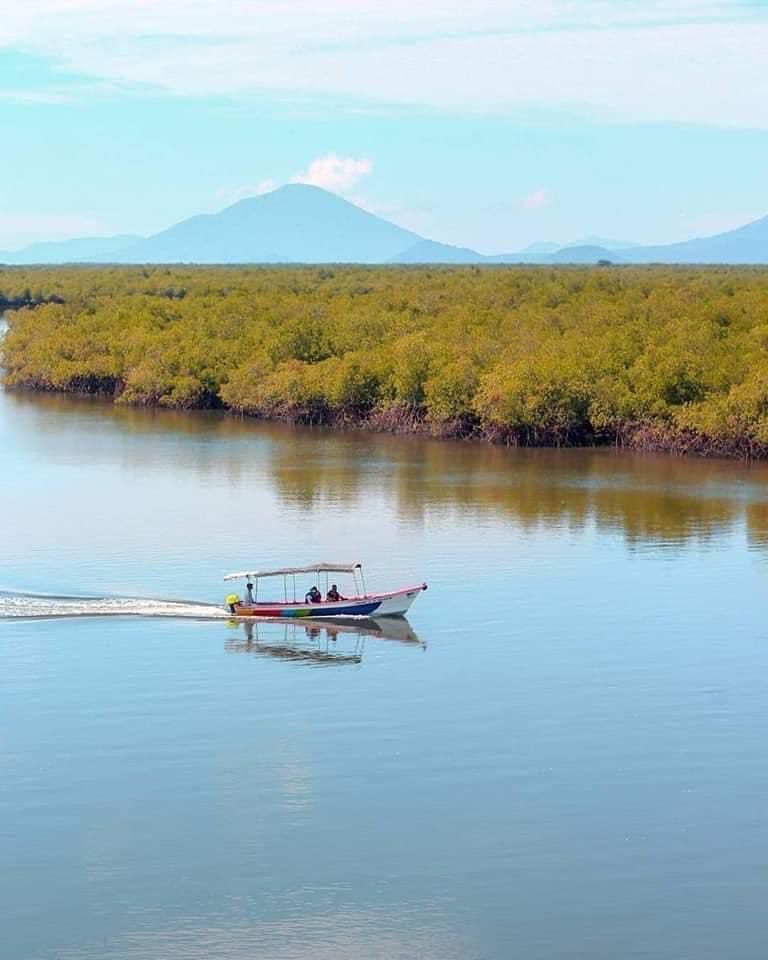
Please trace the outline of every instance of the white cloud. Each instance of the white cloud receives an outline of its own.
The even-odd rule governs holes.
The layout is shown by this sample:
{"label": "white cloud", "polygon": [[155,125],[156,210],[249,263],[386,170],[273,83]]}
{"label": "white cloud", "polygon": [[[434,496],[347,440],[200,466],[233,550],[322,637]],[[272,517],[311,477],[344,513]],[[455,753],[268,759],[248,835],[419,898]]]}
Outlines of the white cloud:
{"label": "white cloud", "polygon": [[[318,157],[308,164],[306,169],[290,177],[289,182],[313,185],[338,193],[347,193],[355,187],[361,179],[372,171],[373,163],[369,159],[339,156],[335,153],[329,153]],[[282,184],[277,179],[270,177],[253,184],[247,184],[233,190],[223,187],[216,191],[216,199],[221,203],[229,205],[246,198],[267,194],[278,188]],[[354,202],[361,206],[365,203],[358,197],[348,197]]]}
{"label": "white cloud", "polygon": [[603,0],[467,0],[462,4],[433,0],[388,0],[229,0],[223,15],[220,0],[29,0],[23,4],[1,0],[0,45],[56,59],[69,70],[121,84],[149,86],[181,96],[242,95],[268,91],[281,95],[342,96],[360,100],[503,112],[515,107],[560,106],[618,121],[672,121],[768,128],[768,72],[764,66],[768,41],[768,8],[736,0],[642,0],[608,3]]}
{"label": "white cloud", "polygon": [[60,91],[51,88],[40,90],[26,90],[22,89],[16,90],[11,89],[5,90],[0,90],[0,101],[15,103],[63,104],[74,102],[75,98],[70,91]]}
{"label": "white cloud", "polygon": [[0,30],[0,44],[50,43],[59,36],[67,47],[73,42],[131,37],[136,38],[262,39],[284,38],[283,47],[358,46],[363,43],[396,44],[430,37],[534,30],[591,29],[666,23],[751,21],[760,16],[760,8],[746,0],[628,0],[612,4],[601,0],[466,0],[461,4],[432,0],[390,0],[385,4],[378,0],[229,0],[223,5],[220,0],[143,0],[28,0],[23,4],[4,0]]}
{"label": "white cloud", "polygon": [[535,210],[550,205],[553,200],[552,194],[541,188],[524,197],[520,202],[520,207],[525,210]]}
{"label": "white cloud", "polygon": [[346,193],[355,187],[361,179],[371,173],[373,168],[372,162],[365,158],[341,157],[334,153],[330,153],[317,158],[310,163],[306,170],[298,173],[291,178],[291,182],[307,184],[323,188],[338,193]]}

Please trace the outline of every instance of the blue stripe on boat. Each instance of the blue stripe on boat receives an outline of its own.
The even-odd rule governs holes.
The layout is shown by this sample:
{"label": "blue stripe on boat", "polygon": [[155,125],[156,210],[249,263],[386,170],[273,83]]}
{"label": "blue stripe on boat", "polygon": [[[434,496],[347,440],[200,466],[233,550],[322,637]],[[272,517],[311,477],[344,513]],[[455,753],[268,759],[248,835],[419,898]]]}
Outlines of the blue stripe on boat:
{"label": "blue stripe on boat", "polygon": [[367,616],[375,612],[381,606],[381,600],[366,604],[361,604],[357,603],[346,607],[335,608],[331,613],[323,613],[322,609],[290,610],[284,610],[280,612],[280,617],[308,617],[319,618],[333,616]]}

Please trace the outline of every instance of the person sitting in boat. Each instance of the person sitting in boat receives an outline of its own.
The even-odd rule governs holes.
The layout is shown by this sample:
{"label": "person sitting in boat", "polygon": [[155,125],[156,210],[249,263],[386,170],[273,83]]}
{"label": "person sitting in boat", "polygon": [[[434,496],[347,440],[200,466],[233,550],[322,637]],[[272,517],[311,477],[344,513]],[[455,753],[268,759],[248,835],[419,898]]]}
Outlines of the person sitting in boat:
{"label": "person sitting in boat", "polygon": [[322,596],[317,586],[314,584],[305,596],[305,602],[310,603],[322,603]]}
{"label": "person sitting in boat", "polygon": [[247,601],[250,604],[254,604],[253,585],[251,582],[246,583]]}
{"label": "person sitting in boat", "polygon": [[326,595],[326,602],[335,602],[340,601],[348,599],[341,595],[338,591],[336,584],[332,584]]}

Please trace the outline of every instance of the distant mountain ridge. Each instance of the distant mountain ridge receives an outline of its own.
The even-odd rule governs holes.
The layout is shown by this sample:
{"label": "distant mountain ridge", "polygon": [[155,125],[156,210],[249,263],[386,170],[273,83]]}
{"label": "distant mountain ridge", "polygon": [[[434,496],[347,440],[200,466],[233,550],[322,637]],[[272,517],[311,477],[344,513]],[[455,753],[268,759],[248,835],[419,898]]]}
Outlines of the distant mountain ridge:
{"label": "distant mountain ridge", "polygon": [[245,263],[482,264],[523,263],[586,264],[607,260],[615,263],[768,264],[768,216],[724,233],[668,245],[646,246],[594,237],[563,246],[543,241],[511,254],[483,255],[471,249],[432,241],[394,224],[324,189],[302,184],[289,184],[262,196],[246,198],[217,213],[193,216],[147,238],[131,235],[36,243],[18,251],[0,252],[0,263],[15,264],[111,263],[122,264],[162,263],[237,264]]}
{"label": "distant mountain ridge", "polygon": [[79,238],[60,241],[45,241],[34,243],[18,251],[0,251],[0,263],[11,263],[25,265],[44,263],[56,264],[60,263],[90,261],[102,261],[118,254],[134,243],[144,238],[135,235],[125,234],[116,236]]}
{"label": "distant mountain ridge", "polygon": [[768,215],[738,228],[715,235],[667,245],[638,247],[619,251],[621,255],[628,263],[658,262],[688,264],[714,264],[718,263],[733,264],[768,264]]}
{"label": "distant mountain ridge", "polygon": [[395,264],[443,263],[447,264],[472,263],[482,262],[487,259],[475,251],[468,248],[453,246],[426,239],[419,238],[415,244],[393,258],[388,262]]}

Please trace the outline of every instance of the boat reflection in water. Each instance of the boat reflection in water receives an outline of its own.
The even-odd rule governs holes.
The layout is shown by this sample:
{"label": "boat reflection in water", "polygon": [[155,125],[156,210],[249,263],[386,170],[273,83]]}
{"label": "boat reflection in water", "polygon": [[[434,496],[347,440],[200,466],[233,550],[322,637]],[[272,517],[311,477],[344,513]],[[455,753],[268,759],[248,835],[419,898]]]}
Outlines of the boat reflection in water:
{"label": "boat reflection in water", "polygon": [[358,664],[362,661],[366,638],[382,639],[426,649],[426,643],[420,639],[405,618],[354,618],[331,621],[303,619],[279,620],[235,619],[228,621],[228,627],[239,632],[225,643],[225,651],[235,653],[248,653],[259,656],[266,656],[318,666],[348,664]]}

